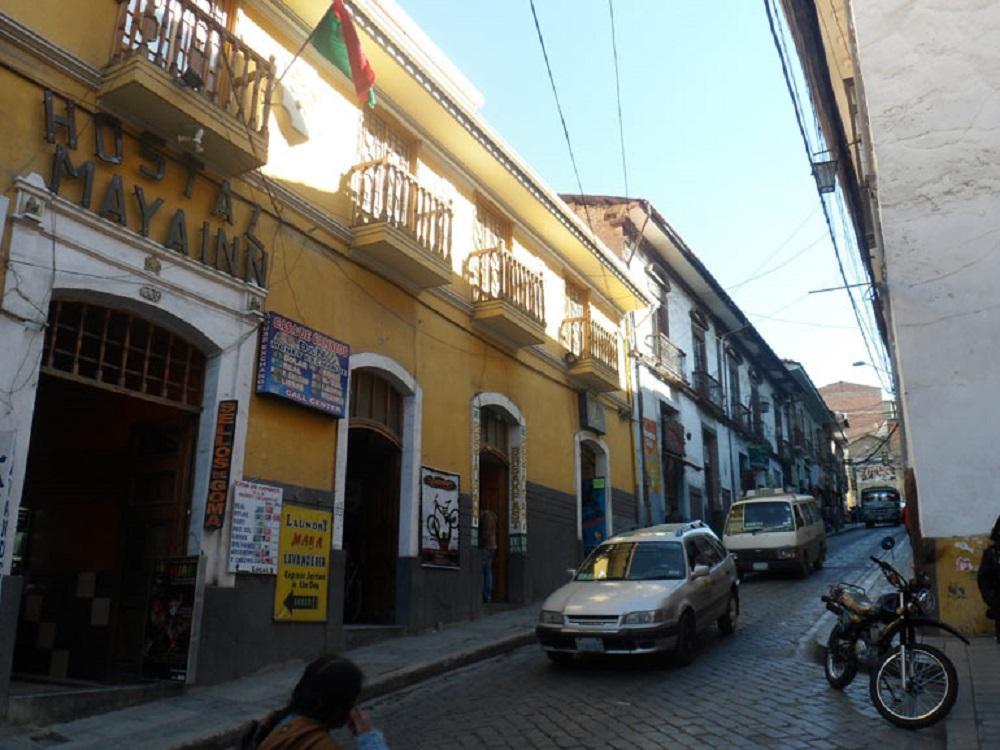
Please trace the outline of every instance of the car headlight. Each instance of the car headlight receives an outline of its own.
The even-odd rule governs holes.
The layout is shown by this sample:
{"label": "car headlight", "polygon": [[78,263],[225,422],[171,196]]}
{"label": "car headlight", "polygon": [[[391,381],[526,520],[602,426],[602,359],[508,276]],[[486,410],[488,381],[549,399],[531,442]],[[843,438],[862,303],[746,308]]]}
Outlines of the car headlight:
{"label": "car headlight", "polygon": [[623,625],[647,625],[665,621],[665,614],[663,610],[650,610],[648,611],[641,611],[629,613],[624,616],[622,622]]}
{"label": "car headlight", "polygon": [[538,621],[543,624],[556,624],[560,625],[564,622],[562,613],[556,611],[542,610]]}
{"label": "car headlight", "polygon": [[798,552],[796,548],[792,547],[784,547],[776,550],[776,557],[779,559],[793,559],[798,556]]}

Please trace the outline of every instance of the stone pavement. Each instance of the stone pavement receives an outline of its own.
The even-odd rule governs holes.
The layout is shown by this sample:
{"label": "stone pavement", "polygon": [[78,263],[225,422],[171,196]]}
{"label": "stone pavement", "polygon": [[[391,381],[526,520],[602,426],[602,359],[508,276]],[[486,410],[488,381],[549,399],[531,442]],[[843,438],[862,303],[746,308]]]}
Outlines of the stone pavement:
{"label": "stone pavement", "polygon": [[[210,686],[190,688],[178,696],[46,727],[0,727],[0,747],[4,750],[55,748],[62,750],[109,750],[119,748],[133,750],[215,750],[232,746],[245,723],[285,704],[305,664],[296,660],[235,681]],[[538,605],[507,611],[422,634],[384,641],[344,653],[360,666],[366,675],[365,700],[377,697],[447,671],[506,652],[533,642]]]}
{"label": "stone pavement", "polygon": [[983,636],[971,639],[971,645],[967,646],[954,637],[928,638],[927,641],[944,650],[955,665],[959,679],[959,694],[955,705],[946,720],[947,750],[995,750],[1000,747],[1000,646],[993,637]]}

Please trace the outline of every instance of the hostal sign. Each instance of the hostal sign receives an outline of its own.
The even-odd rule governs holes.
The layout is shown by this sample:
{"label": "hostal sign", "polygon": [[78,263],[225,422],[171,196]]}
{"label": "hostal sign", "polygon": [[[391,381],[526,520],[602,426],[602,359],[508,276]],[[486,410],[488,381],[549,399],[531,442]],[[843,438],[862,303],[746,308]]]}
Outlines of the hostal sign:
{"label": "hostal sign", "polygon": [[[228,179],[215,186],[215,195],[208,218],[190,226],[184,208],[177,206],[165,206],[165,198],[147,194],[140,182],[164,183],[168,176],[168,161],[163,150],[163,140],[145,132],[138,142],[138,165],[127,182],[125,174],[115,171],[95,197],[97,171],[105,165],[123,167],[126,162],[126,139],[120,120],[105,114],[92,114],[95,159],[75,160],[70,153],[77,150],[81,131],[77,128],[76,105],[46,89],[44,96],[45,136],[47,143],[56,144],[48,187],[52,193],[71,195],[82,206],[115,223],[132,228],[144,237],[151,237],[170,250],[215,268],[241,280],[263,288],[267,286],[267,252],[257,233],[261,207],[250,203],[249,216],[241,224],[242,230],[226,229],[224,224],[235,228],[233,192]],[[185,203],[195,195],[197,177],[202,174],[202,164],[191,158],[185,164],[169,163],[183,171],[178,185],[181,198]],[[73,193],[68,190],[68,182],[74,182]]]}

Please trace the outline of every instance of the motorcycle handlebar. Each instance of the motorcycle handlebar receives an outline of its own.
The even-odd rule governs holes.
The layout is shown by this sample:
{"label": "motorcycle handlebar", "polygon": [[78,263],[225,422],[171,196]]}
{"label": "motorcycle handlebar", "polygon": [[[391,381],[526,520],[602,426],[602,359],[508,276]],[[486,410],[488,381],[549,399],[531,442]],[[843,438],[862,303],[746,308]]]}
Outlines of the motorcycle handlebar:
{"label": "motorcycle handlebar", "polygon": [[870,556],[871,560],[880,566],[884,574],[892,585],[898,588],[902,588],[906,583],[906,578],[890,564],[887,562],[874,556]]}

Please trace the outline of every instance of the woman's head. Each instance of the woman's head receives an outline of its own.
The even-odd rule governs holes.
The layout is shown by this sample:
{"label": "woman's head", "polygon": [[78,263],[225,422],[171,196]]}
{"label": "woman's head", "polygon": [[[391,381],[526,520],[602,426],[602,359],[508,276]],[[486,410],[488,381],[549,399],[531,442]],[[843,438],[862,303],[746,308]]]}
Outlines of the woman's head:
{"label": "woman's head", "polygon": [[316,659],[308,665],[293,692],[290,707],[292,712],[320,721],[331,727],[339,727],[346,723],[350,711],[354,706],[361,690],[363,676],[361,670],[349,660],[335,656],[325,656]]}

